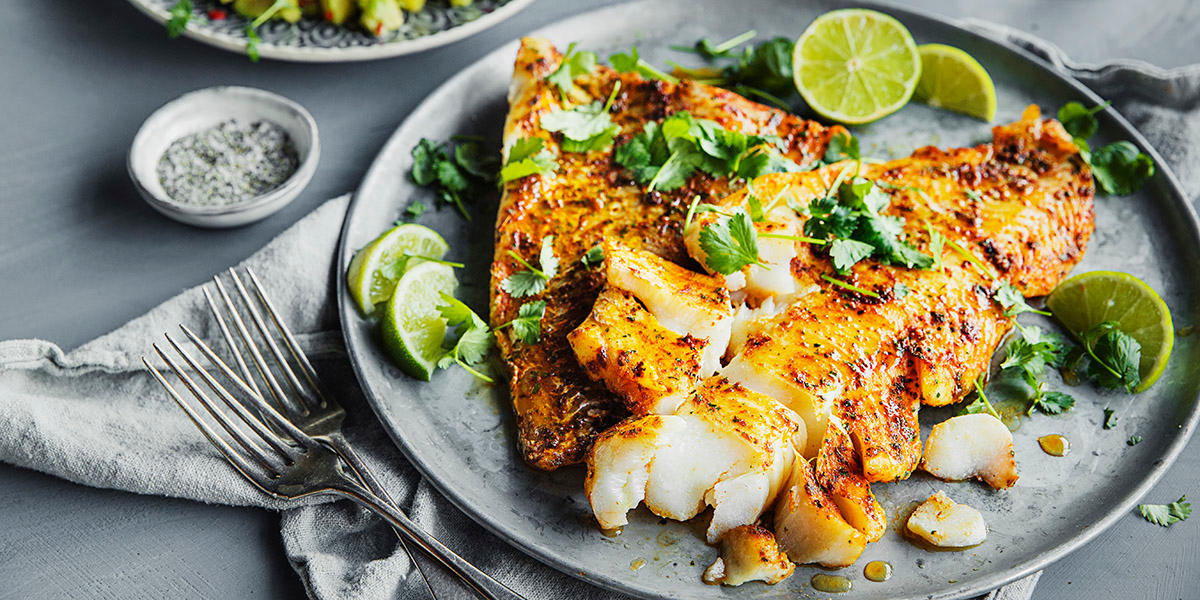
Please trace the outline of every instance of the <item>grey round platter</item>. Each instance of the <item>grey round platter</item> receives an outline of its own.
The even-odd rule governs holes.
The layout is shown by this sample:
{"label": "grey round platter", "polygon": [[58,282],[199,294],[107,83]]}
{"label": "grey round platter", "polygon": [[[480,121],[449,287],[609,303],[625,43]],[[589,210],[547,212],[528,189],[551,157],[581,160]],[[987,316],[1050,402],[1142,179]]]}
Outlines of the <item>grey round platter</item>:
{"label": "grey round platter", "polygon": [[[1179,336],[1166,374],[1151,390],[1133,397],[1082,386],[1069,389],[1079,402],[1067,415],[1027,417],[1013,436],[1021,479],[1011,490],[996,492],[976,483],[942,483],[919,472],[905,482],[872,486],[890,518],[891,531],[880,541],[869,545],[856,566],[840,571],[854,582],[854,590],[838,597],[858,599],[943,599],[972,597],[1039,569],[1092,539],[1133,507],[1179,454],[1197,424],[1200,350],[1195,336]],[[505,386],[485,387],[457,368],[439,372],[429,384],[405,377],[382,353],[374,323],[360,317],[340,282],[340,316],[350,355],[370,403],[403,452],[441,492],[476,521],[530,555],[566,573],[610,589],[645,598],[823,598],[808,583],[817,568],[801,566],[791,578],[774,586],[752,583],[736,588],[706,586],[699,575],[717,552],[704,544],[696,523],[664,523],[643,509],[632,512],[622,535],[608,538],[595,529],[582,488],[582,467],[547,473],[527,468],[515,449],[513,418]],[[1115,269],[1139,276],[1162,294],[1179,326],[1196,323],[1200,227],[1175,177],[1145,140],[1114,110],[1105,110],[1097,143],[1129,138],[1155,159],[1159,173],[1135,196],[1097,198],[1096,230],[1084,259],[1074,272]],[[343,273],[355,251],[390,226],[410,200],[433,203],[432,195],[409,181],[410,151],[421,137],[444,140],[455,134],[482,134],[498,149],[516,43],[507,44],[451,78],[420,105],[390,139],[371,167],[348,210],[339,251]],[[605,8],[535,31],[563,47],[573,41],[602,55],[636,44],[644,57],[659,65],[667,58],[688,60],[665,47],[706,37],[719,41],[753,28],[761,36],[796,36],[814,17],[837,4],[783,0],[650,0]],[[999,123],[1015,120],[1027,104],[1040,104],[1049,115],[1066,101],[1101,102],[1092,92],[1019,49],[987,39],[942,20],[888,6],[878,7],[904,22],[919,43],[938,42],[960,47],[979,59],[996,81]],[[990,124],[913,103],[885,120],[856,129],[866,155],[897,158],[923,145],[964,146],[990,140]],[[906,542],[897,532],[904,510],[939,488],[982,511],[990,528],[986,543],[961,552],[927,552]],[[418,221],[442,232],[452,247],[449,258],[467,263],[459,273],[459,296],[486,315],[496,197],[476,200],[474,222],[466,222],[450,209],[426,212]],[[1071,439],[1072,451],[1060,459],[1039,450],[1037,437],[1057,432]],[[870,560],[886,560],[896,568],[884,585],[866,581],[860,570]],[[954,408],[922,409],[923,430],[955,413]],[[1116,409],[1120,419],[1112,430],[1101,428],[1104,407]],[[1133,447],[1125,442],[1135,433],[1144,439]],[[1065,388],[1051,375],[1051,386]]]}
{"label": "grey round platter", "polygon": [[[293,24],[280,21],[271,21],[260,26],[257,31],[262,40],[257,47],[261,58],[298,62],[348,62],[380,59],[418,52],[448,44],[467,37],[495,25],[531,4],[534,0],[476,0],[468,7],[451,7],[446,0],[430,0],[421,11],[406,14],[406,22],[399,30],[379,38],[364,31],[352,20],[341,26],[317,19],[305,18]],[[185,36],[222,49],[244,54],[247,48],[246,19],[238,15],[227,5],[214,0],[193,0],[192,17],[183,32]],[[169,12],[178,0],[129,0],[137,9],[163,24],[170,18]],[[208,18],[209,9],[220,9],[227,15],[220,20]]]}

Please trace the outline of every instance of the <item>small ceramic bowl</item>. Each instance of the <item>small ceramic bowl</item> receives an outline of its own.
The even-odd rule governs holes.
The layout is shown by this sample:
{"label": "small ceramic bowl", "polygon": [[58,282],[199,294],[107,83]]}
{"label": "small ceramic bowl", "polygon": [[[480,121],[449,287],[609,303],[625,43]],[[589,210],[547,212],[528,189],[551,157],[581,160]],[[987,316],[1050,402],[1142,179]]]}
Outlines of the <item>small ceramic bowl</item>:
{"label": "small ceramic bowl", "polygon": [[[158,109],[143,124],[134,138],[127,159],[127,169],[137,190],[154,209],[178,221],[196,226],[215,228],[235,227],[257,221],[279,210],[295,199],[312,178],[319,158],[319,140],[317,126],[311,115],[300,105],[279,95],[255,88],[227,86],[203,89],[188,93]],[[170,198],[163,189],[157,174],[158,161],[171,143],[185,136],[212,127],[231,118],[246,123],[263,120],[271,121],[284,129],[292,140],[299,162],[296,171],[279,186],[263,194],[226,206],[200,206],[181,203]]]}

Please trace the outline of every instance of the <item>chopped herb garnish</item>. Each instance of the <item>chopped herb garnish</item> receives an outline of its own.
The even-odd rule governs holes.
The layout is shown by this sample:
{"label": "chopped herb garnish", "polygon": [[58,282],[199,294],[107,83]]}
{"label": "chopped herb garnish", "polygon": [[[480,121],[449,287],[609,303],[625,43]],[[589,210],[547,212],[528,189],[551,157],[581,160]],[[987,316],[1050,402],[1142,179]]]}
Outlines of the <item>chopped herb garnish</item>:
{"label": "chopped herb garnish", "polygon": [[718,44],[714,44],[707,38],[699,39],[692,47],[671,45],[670,49],[682,52],[693,52],[709,60],[720,57],[729,57],[733,49],[742,44],[754,38],[757,34],[755,30],[751,30]]}
{"label": "chopped herb garnish", "polygon": [[893,287],[893,293],[896,298],[902,299],[906,297],[910,292],[910,287],[903,283],[896,283]]}
{"label": "chopped herb garnish", "polygon": [[997,419],[1002,420],[989,401],[984,391],[982,384],[983,375],[981,373],[973,382],[976,393],[976,398],[959,412],[960,415],[986,413],[991,415]]}
{"label": "chopped herb garnish", "polygon": [[511,250],[507,254],[527,269],[510,274],[501,283],[501,289],[512,296],[517,298],[535,295],[542,292],[545,288],[548,281],[557,274],[559,262],[553,251],[553,236],[547,236],[542,239],[539,255],[539,268],[534,267],[522,257]]}
{"label": "chopped herb garnish", "polygon": [[849,133],[844,131],[838,133],[831,137],[822,160],[826,163],[830,164],[845,160],[861,160],[859,142],[857,138]]}
{"label": "chopped herb garnish", "polygon": [[606,102],[602,103],[598,100],[586,105],[582,105],[569,110],[560,110],[543,116],[541,122],[543,128],[549,131],[563,133],[562,147],[564,151],[580,153],[592,150],[603,150],[612,144],[613,139],[620,131],[620,127],[612,121],[609,110],[620,88],[620,81],[617,81]]}
{"label": "chopped herb garnish", "polygon": [[511,326],[517,339],[528,345],[532,345],[540,342],[541,320],[544,316],[546,303],[543,299],[523,304],[518,310],[518,317],[496,329],[499,330]]}
{"label": "chopped herb garnish", "polygon": [[678,83],[678,78],[662,71],[640,58],[637,48],[633,46],[630,53],[618,53],[609,56],[609,62],[614,69],[619,72],[635,72],[645,78],[652,79],[657,79],[671,83]]}
{"label": "chopped herb garnish", "polygon": [[1090,160],[1094,177],[1102,190],[1108,194],[1129,195],[1140,189],[1146,180],[1155,174],[1155,166],[1153,160],[1147,155],[1139,151],[1137,147],[1128,141],[1118,141],[1091,152]]}
{"label": "chopped herb garnish", "polygon": [[166,24],[167,33],[170,38],[177,38],[182,34],[186,27],[192,16],[193,4],[192,0],[178,0],[169,10],[169,18]]}
{"label": "chopped herb garnish", "polygon": [[427,210],[427,206],[419,200],[414,200],[407,206],[403,212],[404,219],[411,220],[418,218]]}
{"label": "chopped herb garnish", "polygon": [[614,149],[614,160],[629,170],[635,180],[653,190],[669,191],[683,186],[695,171],[701,170],[715,177],[735,176],[749,180],[765,173],[801,170],[800,166],[780,154],[777,148],[778,138],[748,135],[723,128],[714,121],[696,118],[686,111],[679,111],[660,122],[647,122],[642,131]]}
{"label": "chopped herb garnish", "polygon": [[1134,434],[1128,439],[1127,444],[1129,446],[1134,446],[1141,442],[1143,439],[1141,435]]}
{"label": "chopped herb garnish", "polygon": [[1103,410],[1104,414],[1103,429],[1107,430],[1115,428],[1116,425],[1119,418],[1113,409],[1106,407]]}
{"label": "chopped herb garnish", "polygon": [[604,259],[604,254],[603,247],[598,244],[587,251],[581,259],[582,264],[587,267],[591,267],[602,263]]}
{"label": "chopped herb garnish", "polygon": [[1026,313],[1033,313],[1045,316],[1051,316],[1050,312],[1039,310],[1028,305],[1024,297],[1019,290],[1007,282],[997,282],[993,289],[993,297],[1001,306],[1004,310],[1004,315],[1008,317],[1013,317],[1019,314]]}
{"label": "chopped herb garnish", "polygon": [[827,275],[822,274],[822,279],[842,288],[850,290],[859,294],[875,298],[880,298],[879,294],[875,292],[849,283]]}
{"label": "chopped herb garnish", "polygon": [[1079,102],[1071,101],[1061,107],[1057,113],[1057,117],[1069,134],[1076,138],[1085,140],[1095,134],[1099,124],[1094,114],[1110,106],[1111,102],[1106,102],[1089,109]]}
{"label": "chopped herb garnish", "polygon": [[571,42],[558,68],[546,77],[547,81],[558,88],[564,103],[568,103],[568,98],[575,91],[574,79],[592,71],[597,63],[597,57],[594,52],[586,51],[575,52],[576,44]]}
{"label": "chopped herb garnish", "polygon": [[913,268],[930,268],[934,263],[933,257],[923,254],[905,240],[904,218],[880,214],[890,203],[890,196],[870,180],[856,176],[848,176],[849,169],[841,172],[828,193],[811,201],[805,211],[809,218],[805,221],[804,233],[829,244],[828,249],[835,268],[840,273],[845,273],[861,260],[874,257],[885,263]]}
{"label": "chopped herb garnish", "polygon": [[1149,522],[1163,527],[1167,527],[1177,522],[1186,520],[1191,514],[1191,507],[1185,495],[1178,500],[1167,505],[1155,504],[1139,504],[1137,508],[1140,515]]}
{"label": "chopped herb garnish", "polygon": [[258,48],[261,39],[257,32],[258,27],[275,16],[281,10],[290,6],[296,6],[295,0],[275,0],[275,2],[252,21],[245,26],[245,33],[247,37],[246,53],[252,62],[256,62],[260,59]]}
{"label": "chopped herb garnish", "polygon": [[489,383],[495,382],[491,377],[472,366],[482,361],[490,349],[494,339],[485,321],[461,301],[443,292],[439,292],[444,303],[437,308],[447,322],[447,326],[457,329],[457,339],[437,362],[439,368],[447,368],[452,364],[457,364],[477,378]]}
{"label": "chopped herb garnish", "polygon": [[1122,388],[1129,394],[1140,382],[1139,368],[1141,357],[1141,346],[1136,340],[1119,329],[1118,323],[1111,321],[1104,321],[1080,335],[1085,352],[1089,359],[1087,373],[1094,383],[1103,387],[1114,389]]}
{"label": "chopped herb garnish", "polygon": [[723,275],[729,275],[739,271],[745,266],[759,262],[756,231],[748,215],[744,213],[737,213],[729,217],[723,217],[703,227],[699,234],[699,242],[702,250],[705,254],[705,262],[709,269]]}
{"label": "chopped herb garnish", "polygon": [[528,137],[517,140],[509,149],[508,158],[500,173],[501,181],[505,183],[531,175],[554,173],[558,168],[557,158],[553,152],[545,147],[544,140],[538,137]]}
{"label": "chopped herb garnish", "polygon": [[[448,143],[437,143],[423,137],[412,150],[413,163],[410,173],[412,180],[420,186],[433,188],[440,201],[453,206],[469,221],[471,217],[466,207],[465,197],[471,197],[480,186],[492,179],[494,171],[494,161],[484,157],[480,142],[470,140],[460,141],[452,154],[448,151]],[[418,216],[425,211],[423,203],[414,215]]]}

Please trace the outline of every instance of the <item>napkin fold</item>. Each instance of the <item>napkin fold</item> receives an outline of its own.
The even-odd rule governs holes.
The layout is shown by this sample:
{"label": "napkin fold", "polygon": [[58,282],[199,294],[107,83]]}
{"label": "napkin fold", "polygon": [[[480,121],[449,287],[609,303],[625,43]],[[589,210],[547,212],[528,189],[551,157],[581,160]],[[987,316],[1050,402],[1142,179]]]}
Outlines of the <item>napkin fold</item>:
{"label": "napkin fold", "polygon": [[[251,487],[225,463],[141,366],[141,357],[156,358],[150,344],[185,323],[206,339],[219,339],[198,286],[187,290],[113,332],[69,352],[41,339],[0,341],[0,460],[86,485],[210,502],[281,510],[283,548],[312,598],[370,600],[413,597],[412,587],[422,585],[410,560],[383,522],[350,503],[313,500],[287,508]],[[364,401],[344,352],[333,298],[336,244],[349,196],[329,200],[241,264],[254,268],[331,391],[347,407],[346,435],[397,500],[421,526],[478,567],[505,582],[531,600],[568,598],[584,600],[619,597],[541,565],[488,533],[441,497],[401,456]],[[970,19],[962,24],[983,34],[1018,45],[1086,83],[1132,121],[1168,161],[1194,202],[1200,190],[1200,65],[1168,71],[1132,60],[1093,65],[1071,62],[1056,46],[1022,32]],[[1036,573],[986,595],[989,600],[1029,600],[1040,574]],[[441,599],[470,596],[442,573],[425,569]]]}

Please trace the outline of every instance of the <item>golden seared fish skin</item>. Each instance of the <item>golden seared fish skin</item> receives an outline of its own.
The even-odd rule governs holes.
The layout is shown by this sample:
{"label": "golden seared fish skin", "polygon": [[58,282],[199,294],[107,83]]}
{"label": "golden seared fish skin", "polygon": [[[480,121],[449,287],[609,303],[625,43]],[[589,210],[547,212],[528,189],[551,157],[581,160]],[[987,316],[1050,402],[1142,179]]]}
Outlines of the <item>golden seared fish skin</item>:
{"label": "golden seared fish skin", "polygon": [[[750,335],[722,373],[753,390],[770,395],[796,411],[810,427],[806,457],[815,455],[813,423],[837,417],[851,437],[867,481],[891,481],[907,477],[919,464],[922,451],[916,412],[921,403],[937,406],[959,402],[972,388],[973,381],[987,371],[990,358],[1013,323],[993,296],[998,285],[1008,283],[1028,297],[1049,293],[1081,257],[1094,227],[1092,177],[1070,137],[1057,121],[1042,119],[1036,107],[1030,107],[1019,122],[994,128],[994,142],[960,150],[919,149],[911,157],[880,164],[862,164],[861,175],[878,183],[891,197],[886,213],[904,217],[907,240],[928,255],[934,235],[945,236],[940,268],[916,269],[863,261],[842,276],[821,253],[799,248],[792,264],[795,277],[812,281],[821,290],[800,297]],[[760,198],[793,196],[803,204],[826,189],[842,170],[856,165],[836,164],[806,173],[766,175],[752,183]],[[739,192],[724,201],[724,206],[741,206],[745,192]],[[831,282],[828,277],[862,290],[865,294]]]}
{"label": "golden seared fish skin", "polygon": [[[534,467],[548,470],[582,461],[597,435],[627,415],[621,402],[580,368],[566,335],[585,320],[605,283],[604,269],[582,265],[578,260],[590,249],[604,240],[619,240],[631,248],[646,250],[677,263],[688,261],[681,234],[683,217],[693,196],[712,202],[743,184],[697,172],[682,188],[668,192],[647,192],[612,161],[611,152],[559,153],[557,173],[549,175],[533,175],[506,183],[497,215],[494,261],[491,268],[490,321],[496,327],[512,321],[525,301],[546,300],[540,344],[524,345],[506,327],[497,335],[500,352],[507,366],[521,449],[525,460]],[[786,156],[801,165],[810,165],[823,155],[830,136],[844,129],[826,127],[744,99],[726,90],[687,82],[675,85],[597,66],[591,73],[577,77],[574,84],[590,99],[606,99],[619,80],[620,86],[609,114],[621,128],[616,145],[638,133],[644,124],[683,111],[718,122],[722,127],[747,133],[776,135],[784,141]],[[525,38],[518,51],[504,132],[505,147],[524,137],[539,136],[551,150],[561,150],[558,135],[541,128],[541,117],[562,107],[560,93],[544,79],[560,66],[563,56],[545,39]],[[523,267],[508,255],[509,250],[525,258],[536,257],[541,240],[553,235],[553,249],[562,266],[543,293],[533,298],[515,298],[501,290],[500,282]]]}

